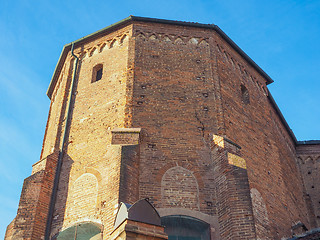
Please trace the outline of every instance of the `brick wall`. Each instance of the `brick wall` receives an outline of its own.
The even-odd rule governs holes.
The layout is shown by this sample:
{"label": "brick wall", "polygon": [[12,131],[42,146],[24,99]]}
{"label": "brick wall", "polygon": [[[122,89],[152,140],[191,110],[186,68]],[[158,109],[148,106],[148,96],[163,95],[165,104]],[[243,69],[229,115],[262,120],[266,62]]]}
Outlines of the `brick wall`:
{"label": "brick wall", "polygon": [[315,144],[307,143],[305,144],[299,144],[297,147],[297,154],[298,158],[297,158],[302,175],[306,192],[306,198],[309,204],[309,208],[312,216],[313,211],[312,227],[320,227],[320,188],[319,184],[320,180],[320,144]]}
{"label": "brick wall", "polygon": [[5,239],[40,239],[44,236],[48,214],[52,191],[56,168],[58,157],[58,153],[55,153],[48,156],[43,160],[46,163],[41,170],[34,173],[29,177],[25,179],[22,190],[17,214],[7,231]]}
{"label": "brick wall", "polygon": [[[219,221],[216,232],[221,234],[221,239],[279,239],[290,234],[290,227],[299,220],[310,227],[307,211],[312,212],[305,201],[303,184],[295,161],[296,155],[295,145],[270,101],[265,79],[212,29],[144,22],[134,22],[133,24],[119,27],[88,41],[83,41],[76,45],[75,53],[80,59],[77,71],[69,126],[65,134],[64,129],[68,96],[74,65],[74,58],[68,53],[53,91],[41,158],[45,157],[61,148],[62,135],[66,134],[66,142],[53,218],[51,237],[56,235],[61,231],[81,221],[90,221],[102,224],[104,240],[108,238],[113,229],[113,223],[119,201],[131,203],[146,197],[158,209],[184,209]],[[33,168],[33,177],[41,175],[46,162],[40,160]],[[97,70],[103,67],[101,80],[96,81]],[[222,139],[213,145],[214,135]],[[34,188],[40,188],[34,180]]]}
{"label": "brick wall", "polygon": [[[268,231],[258,231],[256,236],[264,236],[267,234],[273,239],[279,239],[284,236],[289,236],[291,226],[300,220],[309,226],[306,205],[303,196],[303,186],[299,174],[295,159],[295,148],[294,143],[285,129],[269,100],[268,96],[269,92],[266,89],[266,80],[259,75],[259,74],[219,37],[216,37],[216,50],[218,74],[221,88],[222,102],[222,108],[224,119],[224,134],[242,147],[243,158],[246,159],[247,164],[250,187],[255,189],[261,194],[260,198],[265,203],[270,225],[260,229],[271,229]],[[244,98],[250,99],[244,102]],[[246,94],[242,89],[246,89]]]}
{"label": "brick wall", "polygon": [[256,234],[251,201],[249,184],[247,171],[246,160],[241,157],[240,147],[227,139],[217,135],[213,135],[212,152],[215,157],[215,182],[217,191],[218,213],[221,237],[221,239],[256,239]]}
{"label": "brick wall", "polygon": [[161,201],[163,207],[179,207],[183,208],[199,210],[199,189],[197,181],[192,172],[180,166],[176,166],[171,168],[166,171],[162,178],[161,183],[161,195],[162,199]]}
{"label": "brick wall", "polygon": [[[188,27],[140,23],[134,25],[134,34],[136,41],[135,77],[133,94],[132,127],[141,127],[145,129],[141,150],[140,197],[150,197],[156,207],[164,207],[160,194],[161,187],[160,180],[169,167],[178,166],[184,167],[196,174],[197,181],[204,183],[200,188],[199,197],[200,211],[210,214],[216,214],[216,194],[211,184],[212,180],[213,160],[208,147],[210,133],[223,134],[242,147],[242,157],[247,161],[249,183],[251,188],[255,188],[260,194],[260,198],[265,204],[265,212],[269,220],[258,227],[258,237],[270,236],[274,240],[289,235],[291,226],[299,220],[308,225],[307,209],[303,195],[303,187],[295,161],[295,146],[270,102],[265,80],[241,57],[213,31]],[[153,176],[159,176],[156,183],[152,182]],[[207,202],[213,203],[209,208]]]}
{"label": "brick wall", "polygon": [[7,240],[12,239],[13,234],[14,226],[15,219],[13,219],[13,221],[7,226],[5,235],[4,239]]}
{"label": "brick wall", "polygon": [[[201,29],[155,24],[136,23],[134,27],[135,50],[136,54],[133,90],[132,121],[132,127],[140,127],[145,130],[141,135],[140,162],[140,198],[149,198],[156,208],[177,207],[184,207],[197,210],[208,214],[213,214],[217,212],[216,205],[215,188],[214,184],[205,184],[213,181],[213,168],[214,164],[210,155],[210,133],[217,131],[215,84],[212,68],[211,57],[211,52],[208,42],[209,33],[205,30]],[[168,194],[177,191],[179,183],[174,179],[180,176],[185,185],[195,186],[189,191],[195,194],[191,197],[185,196],[189,201],[192,197],[192,203],[186,205],[179,195]],[[174,168],[179,170],[170,180],[169,175]]]}
{"label": "brick wall", "polygon": [[[124,126],[126,99],[126,86],[128,67],[128,50],[131,27],[129,26],[77,47],[75,53],[80,59],[76,77],[74,101],[72,103],[72,111],[70,115],[71,122],[67,133],[67,146],[63,162],[53,220],[51,236],[55,235],[60,231],[71,226],[76,222],[91,221],[103,224],[106,235],[112,230],[114,215],[119,199],[120,171],[122,150],[121,146],[111,146],[111,130]],[[79,187],[88,185],[90,181],[98,191],[76,191],[80,179],[87,179],[90,175],[92,180],[83,182]],[[57,104],[60,109],[56,110],[51,107],[50,118],[60,114],[65,106],[53,96],[51,105]],[[98,64],[104,68],[101,80],[92,82],[94,75],[93,71]],[[60,142],[60,134],[50,136],[47,132],[44,144],[44,149],[57,138]],[[81,207],[83,212],[75,211],[73,206],[77,206],[78,199],[88,203]],[[64,84],[57,84],[53,93],[64,92]],[[72,64],[70,55],[66,60],[63,69]],[[53,120],[49,119],[48,127]],[[69,82],[72,78],[66,78]],[[63,126],[63,120],[60,125]]]}

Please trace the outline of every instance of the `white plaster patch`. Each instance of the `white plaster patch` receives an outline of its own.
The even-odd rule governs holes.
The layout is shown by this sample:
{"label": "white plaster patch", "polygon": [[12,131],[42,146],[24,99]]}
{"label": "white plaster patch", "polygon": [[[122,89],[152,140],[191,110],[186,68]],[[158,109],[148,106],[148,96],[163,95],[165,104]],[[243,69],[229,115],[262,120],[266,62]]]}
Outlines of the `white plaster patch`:
{"label": "white plaster patch", "polygon": [[85,118],[80,119],[80,123],[82,123],[87,119],[89,118],[87,117],[83,117]]}

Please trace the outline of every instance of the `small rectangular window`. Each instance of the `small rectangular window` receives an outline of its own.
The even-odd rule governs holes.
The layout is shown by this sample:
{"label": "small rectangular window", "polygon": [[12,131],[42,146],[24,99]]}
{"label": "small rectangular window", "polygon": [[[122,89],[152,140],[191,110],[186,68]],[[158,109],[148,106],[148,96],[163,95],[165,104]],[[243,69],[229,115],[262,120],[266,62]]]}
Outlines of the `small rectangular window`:
{"label": "small rectangular window", "polygon": [[98,81],[102,79],[103,73],[103,66],[102,64],[98,64],[93,68],[92,75],[92,81],[91,81],[92,83]]}

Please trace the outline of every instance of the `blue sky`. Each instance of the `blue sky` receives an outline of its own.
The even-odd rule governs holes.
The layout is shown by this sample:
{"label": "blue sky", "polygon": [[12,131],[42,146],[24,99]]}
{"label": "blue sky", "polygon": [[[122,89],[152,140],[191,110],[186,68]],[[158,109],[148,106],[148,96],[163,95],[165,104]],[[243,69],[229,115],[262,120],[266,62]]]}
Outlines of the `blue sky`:
{"label": "blue sky", "polygon": [[46,95],[46,91],[63,46],[64,45],[118,21],[131,15],[216,24],[248,54],[275,82],[268,86],[298,140],[320,139],[320,129],[319,125],[320,115],[320,77],[320,1],[289,1],[217,0],[205,1],[177,0],[151,1],[147,0],[135,1],[99,1],[95,0],[87,1],[48,1],[0,0],[0,151],[0,238],[3,239],[6,227],[15,216],[23,181],[31,172],[31,165],[39,160],[46,121],[50,102]]}

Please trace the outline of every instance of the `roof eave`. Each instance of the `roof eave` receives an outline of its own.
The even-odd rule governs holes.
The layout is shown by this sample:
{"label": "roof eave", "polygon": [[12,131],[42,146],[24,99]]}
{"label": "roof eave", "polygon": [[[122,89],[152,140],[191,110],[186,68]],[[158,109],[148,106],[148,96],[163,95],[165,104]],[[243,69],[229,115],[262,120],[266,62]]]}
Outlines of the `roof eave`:
{"label": "roof eave", "polygon": [[129,16],[129,17],[122,20],[116,23],[110,25],[100,30],[81,38],[75,41],[65,45],[63,48],[56,66],[52,77],[47,91],[47,96],[51,99],[54,88],[58,77],[60,73],[67,55],[67,54],[71,49],[72,44],[75,44],[75,47],[79,44],[90,39],[91,38],[95,38],[104,33],[118,27],[131,21],[133,16]]}
{"label": "roof eave", "polygon": [[49,87],[47,91],[47,96],[51,99],[55,84],[60,73],[68,52],[71,48],[72,43],[76,45],[82,42],[87,41],[92,38],[95,38],[104,33],[120,26],[128,23],[132,21],[152,22],[157,23],[177,25],[184,26],[202,28],[213,29],[229,44],[254,68],[266,79],[266,83],[269,84],[273,82],[273,81],[250,57],[234,42],[216,25],[212,24],[205,24],[190,22],[177,21],[161,19],[141,17],[135,16],[130,16],[118,22],[108,26],[98,31],[88,35],[64,46],[61,54],[57,64],[54,71]]}
{"label": "roof eave", "polygon": [[184,26],[202,28],[212,29],[216,31],[222,38],[236,50],[240,56],[241,56],[261,74],[266,80],[267,85],[272,83],[274,82],[269,75],[262,70],[243,50],[220,29],[217,25],[213,24],[206,24],[191,22],[176,21],[170,20],[151,18],[132,16],[131,15],[131,19],[137,21],[153,22],[158,23],[177,25]]}
{"label": "roof eave", "polygon": [[302,141],[297,141],[297,144],[300,145],[320,145],[320,140],[306,140]]}
{"label": "roof eave", "polygon": [[214,28],[216,32],[220,34],[221,37],[237,51],[239,55],[243,57],[254,69],[266,79],[266,83],[267,85],[272,83],[274,82],[271,77],[256,64],[242,49],[221,30],[217,25],[214,25]]}
{"label": "roof eave", "polygon": [[67,53],[66,48],[67,48],[69,44],[67,46],[66,44],[63,48],[56,66],[48,88],[46,93],[50,100],[52,96],[52,95],[55,85],[56,81],[54,80],[57,79],[61,71],[62,65],[61,63],[64,63]]}

